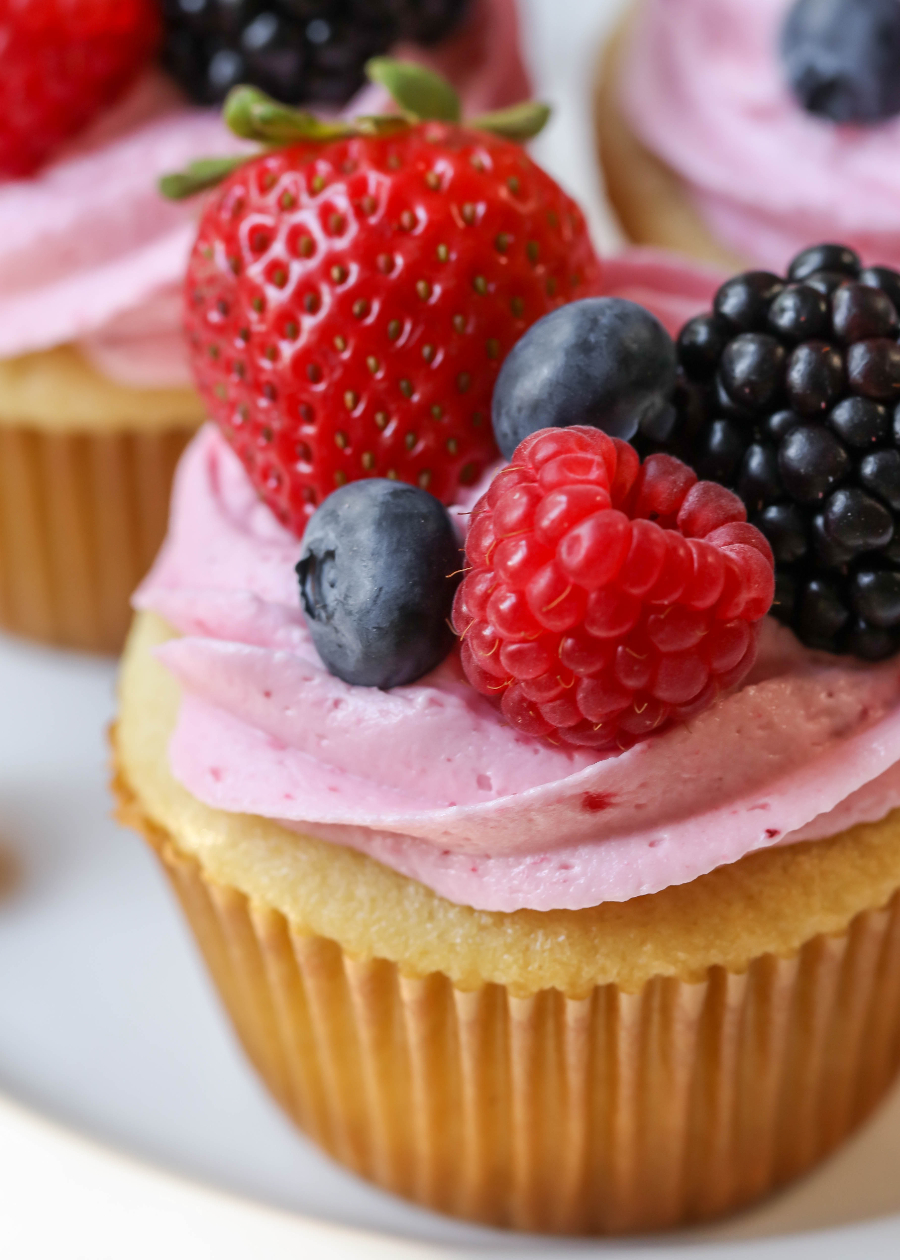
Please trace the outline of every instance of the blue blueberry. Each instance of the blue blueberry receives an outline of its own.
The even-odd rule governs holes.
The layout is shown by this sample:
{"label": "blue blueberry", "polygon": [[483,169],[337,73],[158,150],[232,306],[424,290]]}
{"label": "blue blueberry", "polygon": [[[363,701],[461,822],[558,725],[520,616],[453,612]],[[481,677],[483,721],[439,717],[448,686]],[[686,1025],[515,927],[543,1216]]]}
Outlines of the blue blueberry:
{"label": "blue blueberry", "polygon": [[573,302],[541,318],[517,343],[503,365],[494,392],[492,414],[494,432],[501,451],[508,459],[523,439],[541,428],[590,425],[629,441],[640,429],[650,438],[671,427],[671,398],[676,382],[676,350],[671,338],[658,320],[643,307],[624,299],[599,297]]}
{"label": "blue blueberry", "polygon": [[449,514],[440,501],[414,486],[386,479],[368,479],[348,484],[332,493],[314,513],[305,531],[301,558],[297,566],[303,610],[320,658],[331,673],[354,685],[388,688],[415,681],[437,666],[449,652],[455,639],[448,623],[462,562],[459,545]]}
{"label": "blue blueberry", "polygon": [[789,12],[782,33],[781,52],[790,86],[803,109],[837,123],[873,123],[900,113],[900,6],[896,0],[796,0]]}

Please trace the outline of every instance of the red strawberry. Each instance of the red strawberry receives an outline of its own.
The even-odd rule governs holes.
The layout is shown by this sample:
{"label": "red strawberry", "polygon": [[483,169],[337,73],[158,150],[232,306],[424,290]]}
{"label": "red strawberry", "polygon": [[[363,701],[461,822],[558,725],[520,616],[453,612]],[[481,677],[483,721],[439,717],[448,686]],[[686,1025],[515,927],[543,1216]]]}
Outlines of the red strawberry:
{"label": "red strawberry", "polygon": [[593,428],[544,429],[524,440],[474,510],[466,547],[469,571],[456,595],[453,618],[462,640],[462,664],[473,687],[496,700],[510,723],[527,734],[600,749],[622,747],[708,708],[719,692],[736,684],[754,663],[758,625],[773,601],[773,554],[761,532],[746,522],[746,508],[735,494],[711,482],[699,482],[694,471],[669,455],[652,455],[641,465],[634,448]]}
{"label": "red strawberry", "polygon": [[78,132],[105,106],[111,103],[132,81],[154,53],[162,30],[156,0],[0,0],[0,176],[12,177],[28,175],[63,141]]}
{"label": "red strawberry", "polygon": [[596,292],[600,272],[581,213],[568,196],[512,141],[447,122],[420,122],[377,134],[295,144],[246,164],[229,177],[205,209],[186,283],[186,320],[195,377],[211,414],[238,453],[265,502],[299,535],[313,509],[336,487],[360,478],[385,476],[417,484],[448,503],[498,455],[490,424],[490,397],[503,358],[531,323],[564,302]]}

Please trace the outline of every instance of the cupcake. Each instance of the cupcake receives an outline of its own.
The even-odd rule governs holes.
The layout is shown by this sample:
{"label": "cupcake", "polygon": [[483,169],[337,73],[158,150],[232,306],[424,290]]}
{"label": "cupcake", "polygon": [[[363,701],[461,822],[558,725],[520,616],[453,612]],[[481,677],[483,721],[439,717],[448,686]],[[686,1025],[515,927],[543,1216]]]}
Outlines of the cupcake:
{"label": "cupcake", "polygon": [[[451,73],[473,111],[482,112],[527,96],[512,0],[405,6],[403,19],[366,8],[372,25],[332,21],[330,5],[311,6],[301,26],[288,10],[241,12],[243,25],[234,25],[233,5],[162,5],[162,30],[156,0],[117,1],[105,11],[108,25],[100,50],[113,68],[99,84],[72,78],[63,104],[32,101],[34,114],[44,107],[43,125],[15,132],[21,113],[0,138],[0,438],[4,454],[0,484],[0,625],[16,633],[65,646],[113,652],[120,648],[129,622],[129,594],[146,571],[163,537],[172,475],[181,451],[207,415],[193,384],[181,337],[180,291],[199,212],[196,204],[167,202],[156,191],[159,177],[200,157],[235,156],[248,147],[223,127],[218,110],[206,107],[222,99],[236,79],[257,83],[291,101],[310,100],[354,114],[383,108],[384,91],[362,88],[364,61],[399,40],[408,54]],[[19,17],[7,23],[18,65],[58,66],[72,46],[90,47],[91,34],[72,27],[59,49],[52,27],[19,48]],[[147,66],[159,51],[163,70]],[[34,75],[20,90],[36,91]]]}
{"label": "cupcake", "polygon": [[[869,397],[855,367],[817,414],[782,356],[741,355],[742,319],[757,324],[780,295],[727,285],[675,344],[649,310],[605,287],[653,298],[673,317],[679,271],[643,254],[608,270],[593,258],[579,211],[508,139],[429,121],[322,139],[316,160],[290,146],[236,169],[205,210],[189,270],[186,328],[198,383],[214,419],[189,446],[177,474],[167,542],[135,599],[137,615],[123,661],[113,755],[120,813],[158,852],[249,1057],[294,1121],[336,1159],[385,1188],[441,1211],[494,1225],[562,1233],[642,1232],[710,1218],[748,1203],[811,1168],[865,1117],[888,1087],[898,1063],[900,959],[900,693],[893,640],[866,648],[857,627],[771,618],[775,555],[744,484],[702,479],[680,458],[717,412],[709,381],[721,378],[762,426],[789,399],[804,414],[805,476],[851,486],[863,455],[893,450],[888,425],[869,449],[840,438],[847,463],[835,475],[832,410]],[[863,562],[887,572],[896,509],[881,497],[891,526],[833,572],[805,569],[850,599]],[[788,478],[775,495],[814,529],[813,501]],[[701,271],[680,297],[695,312],[713,297]],[[264,129],[267,109],[251,96],[240,118]],[[847,522],[829,498],[825,515],[840,533]],[[900,619],[885,597],[874,621]],[[455,115],[454,98],[439,91],[440,113]],[[409,109],[418,89],[395,77]]]}
{"label": "cupcake", "polygon": [[900,99],[896,87],[900,65],[900,14],[891,0],[766,0],[749,6],[738,0],[644,0],[630,7],[625,21],[606,49],[597,86],[595,116],[601,161],[609,193],[627,237],[637,243],[667,246],[727,266],[757,266],[779,273],[810,239],[839,240],[889,266],[900,265],[900,218],[893,174],[900,145]]}

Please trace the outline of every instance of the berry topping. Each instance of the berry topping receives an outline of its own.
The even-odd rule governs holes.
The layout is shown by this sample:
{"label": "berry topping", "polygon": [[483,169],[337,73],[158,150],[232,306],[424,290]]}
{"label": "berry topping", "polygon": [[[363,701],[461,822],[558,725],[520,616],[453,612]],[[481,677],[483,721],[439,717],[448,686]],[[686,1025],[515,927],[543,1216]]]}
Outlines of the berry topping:
{"label": "berry topping", "polygon": [[313,515],[305,532],[301,559],[297,566],[304,613],[318,653],[329,671],[350,684],[386,688],[413,682],[439,665],[455,642],[448,623],[461,565],[459,544],[447,510],[433,496],[417,488],[382,478],[349,484],[333,494]]}
{"label": "berry topping", "polygon": [[664,436],[675,422],[670,399],[675,382],[676,356],[672,340],[660,322],[644,308],[623,298],[597,297],[569,303],[537,322],[512,350],[498,378],[492,405],[493,428],[500,450],[507,459],[526,437],[542,428],[590,424],[613,436],[630,439],[639,429]]}
{"label": "berry topping", "polygon": [[642,466],[632,446],[591,426],[541,430],[526,439],[474,509],[466,547],[468,570],[454,600],[453,623],[462,640],[462,664],[472,686],[498,703],[509,722],[526,734],[597,749],[619,749],[707,708],[721,691],[736,685],[754,662],[757,624],[769,609],[774,590],[772,552],[760,532],[746,523],[745,507],[734,494],[698,478],[688,466],[665,454],[650,456]]}
{"label": "berry topping", "polygon": [[155,52],[159,36],[159,16],[156,0],[28,0],[0,5],[0,177],[28,176],[64,141],[80,131],[130,85]]}
{"label": "berry topping", "polygon": [[[776,559],[777,591],[774,612],[810,646],[876,659],[900,650],[900,604],[892,598],[900,579],[900,421],[893,412],[900,402],[899,275],[887,268],[865,268],[852,250],[831,244],[808,248],[792,262],[787,286],[771,283],[768,309],[756,315],[767,333],[732,331],[722,344],[720,314],[703,315],[686,326],[678,341],[680,375],[675,397],[677,419],[667,443],[650,443],[640,434],[635,442],[642,454],[662,450],[678,455],[702,475],[738,492],[752,520],[768,538]],[[759,287],[758,272],[726,283],[715,302],[716,312],[733,300],[733,294]]]}
{"label": "berry topping", "polygon": [[165,20],[164,65],[196,102],[219,104],[236,84],[254,84],[282,102],[296,104],[307,101],[342,104],[362,86],[366,61],[401,41],[432,44],[450,34],[464,18],[469,0],[316,0],[162,0]]}
{"label": "berry topping", "polygon": [[[505,355],[530,325],[558,305],[598,288],[599,269],[581,213],[567,195],[508,138],[448,122],[363,119],[358,125],[319,123],[260,97],[254,89],[238,89],[226,112],[244,134],[260,135],[312,135],[239,166],[208,202],[190,260],[185,289],[188,344],[200,393],[268,505],[298,536],[315,507],[340,485],[373,476],[415,483],[448,504],[497,456],[489,414],[493,387]],[[425,84],[447,112],[459,106],[449,85],[429,75]],[[171,191],[189,191],[203,181],[206,165],[166,182]],[[516,111],[482,120],[506,128]]]}
{"label": "berry topping", "polygon": [[801,106],[809,112],[839,123],[872,123],[900,113],[900,7],[895,0],[796,0],[789,12],[782,32],[782,55],[790,87]]}

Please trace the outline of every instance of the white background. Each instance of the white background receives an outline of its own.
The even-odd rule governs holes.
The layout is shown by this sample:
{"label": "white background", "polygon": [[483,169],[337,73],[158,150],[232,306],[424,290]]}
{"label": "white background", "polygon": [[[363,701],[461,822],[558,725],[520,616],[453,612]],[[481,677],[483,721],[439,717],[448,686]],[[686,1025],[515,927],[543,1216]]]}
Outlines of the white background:
{"label": "white background", "polygon": [[[236,1048],[167,889],[141,842],[111,822],[105,782],[105,728],[113,712],[113,665],[0,641],[0,1256],[18,1260],[120,1260],[234,1259],[261,1254],[305,1258],[514,1254],[697,1257],[838,1258],[854,1251],[865,1258],[900,1255],[900,1182],[900,1098],[897,1094],[869,1128],[814,1177],[756,1212],[699,1235],[644,1243],[553,1242],[492,1233],[441,1219],[382,1195],[318,1155],[271,1104]],[[599,42],[618,0],[522,0],[527,51],[540,93],[558,109],[553,124],[535,146],[538,158],[585,204],[600,247],[614,245],[616,235],[603,206],[591,142],[590,77]]]}

